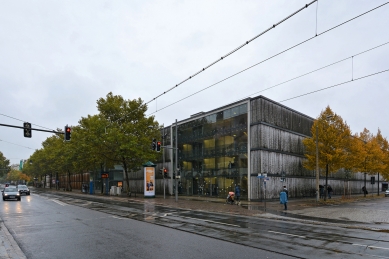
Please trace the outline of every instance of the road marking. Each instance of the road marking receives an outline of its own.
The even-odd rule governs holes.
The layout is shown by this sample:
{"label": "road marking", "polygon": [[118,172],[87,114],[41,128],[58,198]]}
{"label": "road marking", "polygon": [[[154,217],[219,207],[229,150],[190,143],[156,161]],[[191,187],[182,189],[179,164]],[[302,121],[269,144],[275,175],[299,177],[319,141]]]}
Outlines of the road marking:
{"label": "road marking", "polygon": [[184,217],[184,218],[197,220],[206,222],[218,224],[237,227],[241,228],[239,227],[241,226],[225,223],[220,222],[209,220],[201,219],[189,217]]}
{"label": "road marking", "polygon": [[112,216],[112,218],[121,219],[122,220],[123,219],[127,219],[125,218],[114,216]]}
{"label": "road marking", "polygon": [[291,236],[303,238],[306,238],[306,236],[302,236],[291,234],[279,232],[273,231],[267,231],[269,232],[279,234]]}
{"label": "road marking", "polygon": [[360,246],[368,248],[381,249],[389,250],[389,248],[374,246],[365,245],[359,244],[351,244],[355,246]]}
{"label": "road marking", "polygon": [[60,201],[56,200],[53,199],[52,201],[62,206],[66,206],[67,204]]}

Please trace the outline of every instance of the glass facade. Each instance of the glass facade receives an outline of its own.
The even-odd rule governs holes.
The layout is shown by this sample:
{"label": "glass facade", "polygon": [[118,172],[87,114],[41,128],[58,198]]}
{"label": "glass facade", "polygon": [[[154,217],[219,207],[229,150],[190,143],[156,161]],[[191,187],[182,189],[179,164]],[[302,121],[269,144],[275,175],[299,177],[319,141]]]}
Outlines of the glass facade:
{"label": "glass facade", "polygon": [[[217,196],[225,198],[229,191],[234,191],[236,183],[241,185],[241,198],[247,198],[248,184],[247,186],[248,174],[248,152],[247,147],[248,143],[247,124],[248,118],[247,107],[246,103],[211,114],[205,115],[182,124],[178,125],[178,162],[181,173],[181,177],[178,190],[182,195]],[[173,140],[175,140],[175,128],[173,124]]]}

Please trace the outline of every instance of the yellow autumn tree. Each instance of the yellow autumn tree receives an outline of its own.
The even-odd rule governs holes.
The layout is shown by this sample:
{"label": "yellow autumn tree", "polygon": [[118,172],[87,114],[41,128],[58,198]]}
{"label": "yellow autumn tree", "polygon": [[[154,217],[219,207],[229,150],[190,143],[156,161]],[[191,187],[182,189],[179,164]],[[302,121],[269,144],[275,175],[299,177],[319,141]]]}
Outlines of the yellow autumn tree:
{"label": "yellow autumn tree", "polygon": [[380,171],[379,171],[385,180],[389,180],[389,143],[387,139],[382,136],[380,129],[379,128],[376,137],[377,141],[381,148],[384,154],[384,159],[383,164],[386,166]]}
{"label": "yellow autumn tree", "polygon": [[326,185],[329,172],[335,172],[340,169],[345,167],[349,154],[346,149],[351,145],[350,142],[352,141],[350,128],[343,120],[340,116],[334,113],[328,105],[325,110],[320,113],[319,117],[315,120],[311,130],[312,138],[306,138],[303,142],[306,148],[305,156],[307,159],[304,164],[305,168],[312,170],[316,169],[316,146],[318,147],[318,151],[319,168],[325,169],[326,177]]}
{"label": "yellow autumn tree", "polygon": [[373,135],[370,131],[365,128],[362,132],[356,135],[356,137],[363,141],[358,142],[360,152],[359,156],[360,156],[358,163],[356,164],[356,168],[361,172],[372,175],[372,174],[381,173],[386,171],[386,159],[384,151],[381,148],[380,141],[378,137]]}

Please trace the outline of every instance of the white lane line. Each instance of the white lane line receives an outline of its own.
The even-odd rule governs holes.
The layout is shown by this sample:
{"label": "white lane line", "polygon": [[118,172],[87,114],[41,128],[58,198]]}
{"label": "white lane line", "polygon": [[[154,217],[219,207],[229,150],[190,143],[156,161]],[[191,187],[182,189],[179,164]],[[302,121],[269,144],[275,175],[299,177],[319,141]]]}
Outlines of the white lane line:
{"label": "white lane line", "polygon": [[115,216],[110,216],[113,218],[117,219],[121,219],[122,220],[127,218],[125,218]]}
{"label": "white lane line", "polygon": [[189,217],[183,217],[187,219],[192,219],[206,222],[218,224],[230,226],[237,227],[241,228],[239,227],[241,226],[225,223],[220,222],[209,220],[201,219]]}
{"label": "white lane line", "polygon": [[273,233],[285,235],[297,237],[304,238],[306,238],[306,236],[302,236],[291,234],[279,232],[273,231],[269,231],[267,232]]}
{"label": "white lane line", "polygon": [[67,204],[57,200],[53,199],[52,201],[62,206],[66,206]]}
{"label": "white lane line", "polygon": [[358,244],[351,244],[355,246],[360,246],[368,248],[381,249],[389,250],[389,248],[383,247],[373,246]]}

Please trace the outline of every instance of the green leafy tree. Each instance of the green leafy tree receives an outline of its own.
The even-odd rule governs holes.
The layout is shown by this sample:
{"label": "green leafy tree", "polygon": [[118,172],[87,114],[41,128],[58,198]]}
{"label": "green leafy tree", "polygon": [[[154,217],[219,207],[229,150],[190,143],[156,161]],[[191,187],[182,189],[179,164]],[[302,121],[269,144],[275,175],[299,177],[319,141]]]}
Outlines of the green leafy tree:
{"label": "green leafy tree", "polygon": [[1,178],[4,174],[5,175],[11,170],[10,165],[10,161],[4,156],[2,152],[0,152],[0,176]]}
{"label": "green leafy tree", "polygon": [[119,164],[123,166],[125,174],[125,180],[127,184],[127,192],[129,192],[129,173],[137,171],[141,168],[142,164],[149,160],[155,161],[159,154],[151,150],[151,140],[159,135],[158,125],[153,116],[146,117],[145,112],[147,111],[147,107],[141,99],[130,100],[126,100],[121,96],[110,93],[105,98],[101,98],[97,101],[98,115],[82,118],[79,122],[80,126],[79,133],[84,137],[81,141],[80,149],[89,154],[87,159],[93,163],[100,161],[105,164],[106,167],[115,164]]}

